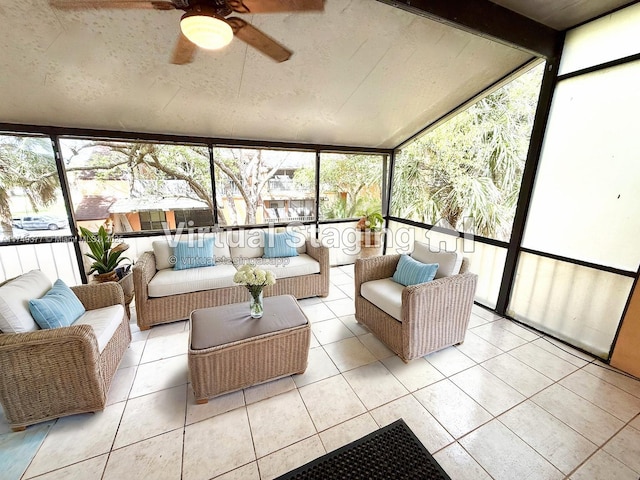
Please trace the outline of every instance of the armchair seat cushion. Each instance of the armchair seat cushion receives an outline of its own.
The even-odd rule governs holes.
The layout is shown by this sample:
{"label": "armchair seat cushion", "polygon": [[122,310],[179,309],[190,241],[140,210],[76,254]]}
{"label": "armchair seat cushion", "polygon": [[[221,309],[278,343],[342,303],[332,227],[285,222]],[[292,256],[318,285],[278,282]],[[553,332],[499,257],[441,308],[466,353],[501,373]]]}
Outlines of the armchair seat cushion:
{"label": "armchair seat cushion", "polygon": [[257,264],[265,270],[273,272],[276,276],[276,279],[286,278],[320,273],[320,263],[306,254],[299,254],[301,255],[291,257],[264,259],[257,259]]}
{"label": "armchair seat cushion", "polygon": [[405,287],[389,278],[374,280],[361,284],[361,296],[380,309],[392,317],[400,322],[402,321],[401,313],[402,307],[402,292]]}
{"label": "armchair seat cushion", "polygon": [[75,321],[72,325],[77,325],[86,324],[91,326],[96,336],[98,346],[98,350],[101,354],[104,349],[122,322],[124,311],[124,307],[119,304],[91,310],[88,310]]}
{"label": "armchair seat cushion", "polygon": [[228,264],[214,265],[216,266],[194,268],[185,270],[175,270],[169,269],[159,270],[149,282],[148,287],[149,297],[164,297],[168,296],[220,288],[237,286],[233,280],[236,270],[235,266]]}

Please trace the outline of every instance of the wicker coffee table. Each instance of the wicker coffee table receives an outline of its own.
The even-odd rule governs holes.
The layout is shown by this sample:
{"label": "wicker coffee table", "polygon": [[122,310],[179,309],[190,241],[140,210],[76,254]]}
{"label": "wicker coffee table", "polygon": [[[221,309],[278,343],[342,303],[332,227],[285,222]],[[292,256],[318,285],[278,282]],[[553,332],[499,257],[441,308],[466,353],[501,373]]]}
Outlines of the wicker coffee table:
{"label": "wicker coffee table", "polygon": [[188,356],[188,363],[191,381],[197,404],[207,403],[209,398],[288,375],[302,373],[306,370],[310,340],[310,324],[294,297],[289,295],[264,298],[264,316],[259,319],[252,319],[249,314],[249,306],[247,302],[195,310],[190,317],[190,334]]}

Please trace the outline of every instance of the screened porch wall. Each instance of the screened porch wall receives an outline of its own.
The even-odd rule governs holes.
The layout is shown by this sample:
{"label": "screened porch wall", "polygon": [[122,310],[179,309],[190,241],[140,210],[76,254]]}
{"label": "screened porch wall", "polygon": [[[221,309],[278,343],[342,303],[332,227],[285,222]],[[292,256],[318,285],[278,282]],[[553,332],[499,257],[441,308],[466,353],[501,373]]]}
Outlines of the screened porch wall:
{"label": "screened porch wall", "polygon": [[561,73],[554,96],[527,221],[513,289],[507,313],[514,318],[604,358],[608,358],[640,261],[640,164],[640,146],[637,127],[640,108],[640,91],[637,86],[640,75],[640,42],[637,33],[640,28],[640,3],[568,32],[561,67]]}
{"label": "screened porch wall", "polygon": [[68,285],[77,285],[82,283],[75,252],[74,243],[67,241],[62,241],[51,243],[37,243],[0,246],[0,283],[32,270],[41,270],[51,279],[61,279]]}

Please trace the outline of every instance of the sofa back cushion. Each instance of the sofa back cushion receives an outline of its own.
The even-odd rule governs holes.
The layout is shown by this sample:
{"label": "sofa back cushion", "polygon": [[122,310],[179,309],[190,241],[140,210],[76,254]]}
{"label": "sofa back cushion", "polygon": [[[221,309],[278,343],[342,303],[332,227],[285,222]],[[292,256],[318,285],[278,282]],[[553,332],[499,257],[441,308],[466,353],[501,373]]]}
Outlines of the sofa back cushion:
{"label": "sofa back cushion", "polygon": [[184,242],[189,243],[193,246],[201,246],[204,240],[213,239],[213,263],[230,263],[229,259],[230,255],[229,246],[227,240],[227,232],[219,231],[219,232],[190,235],[185,234],[171,238],[163,237],[162,239],[153,241],[152,246],[155,258],[157,270],[174,269],[177,258],[175,254],[175,248],[179,242]]}
{"label": "sofa back cushion", "polygon": [[262,257],[264,253],[263,242],[263,233],[262,229],[250,229],[248,230],[236,230],[227,232],[228,234],[228,242],[232,259],[234,263],[242,262],[241,258],[258,258]]}
{"label": "sofa back cushion", "polygon": [[412,258],[420,262],[427,264],[433,264],[437,263],[439,266],[435,277],[436,279],[453,275],[457,275],[460,271],[463,259],[462,254],[458,252],[440,251],[431,250],[430,245],[416,241],[414,243],[414,249],[411,255]]}
{"label": "sofa back cushion", "polygon": [[45,274],[38,270],[32,270],[0,286],[0,330],[4,333],[20,333],[38,330],[38,326],[31,315],[29,307],[29,300],[41,297],[51,288],[51,282]]}
{"label": "sofa back cushion", "polygon": [[172,246],[170,246],[166,238],[162,238],[164,239],[153,241],[152,246],[155,258],[157,270],[162,270],[170,268],[173,268],[175,262],[172,262],[174,252]]}
{"label": "sofa back cushion", "polygon": [[58,279],[54,283],[52,287],[43,297],[29,300],[29,306],[32,316],[38,325],[43,329],[56,328],[69,326],[81,316],[86,311],[83,305],[74,293],[62,280]]}

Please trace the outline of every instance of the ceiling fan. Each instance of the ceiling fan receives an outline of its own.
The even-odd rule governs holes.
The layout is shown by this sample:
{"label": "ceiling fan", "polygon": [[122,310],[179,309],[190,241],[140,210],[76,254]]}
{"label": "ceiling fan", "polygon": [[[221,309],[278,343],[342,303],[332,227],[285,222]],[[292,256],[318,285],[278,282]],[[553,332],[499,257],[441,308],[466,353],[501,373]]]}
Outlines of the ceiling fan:
{"label": "ceiling fan", "polygon": [[185,11],[180,22],[180,34],[170,62],[179,65],[193,62],[197,47],[208,49],[218,49],[228,45],[234,36],[238,38],[267,56],[278,62],[286,61],[293,53],[288,49],[246,21],[238,17],[229,17],[232,12],[241,13],[268,13],[310,11],[323,11],[323,0],[50,0],[50,4],[53,8],[65,10],[98,9],[134,9],[181,10]]}

